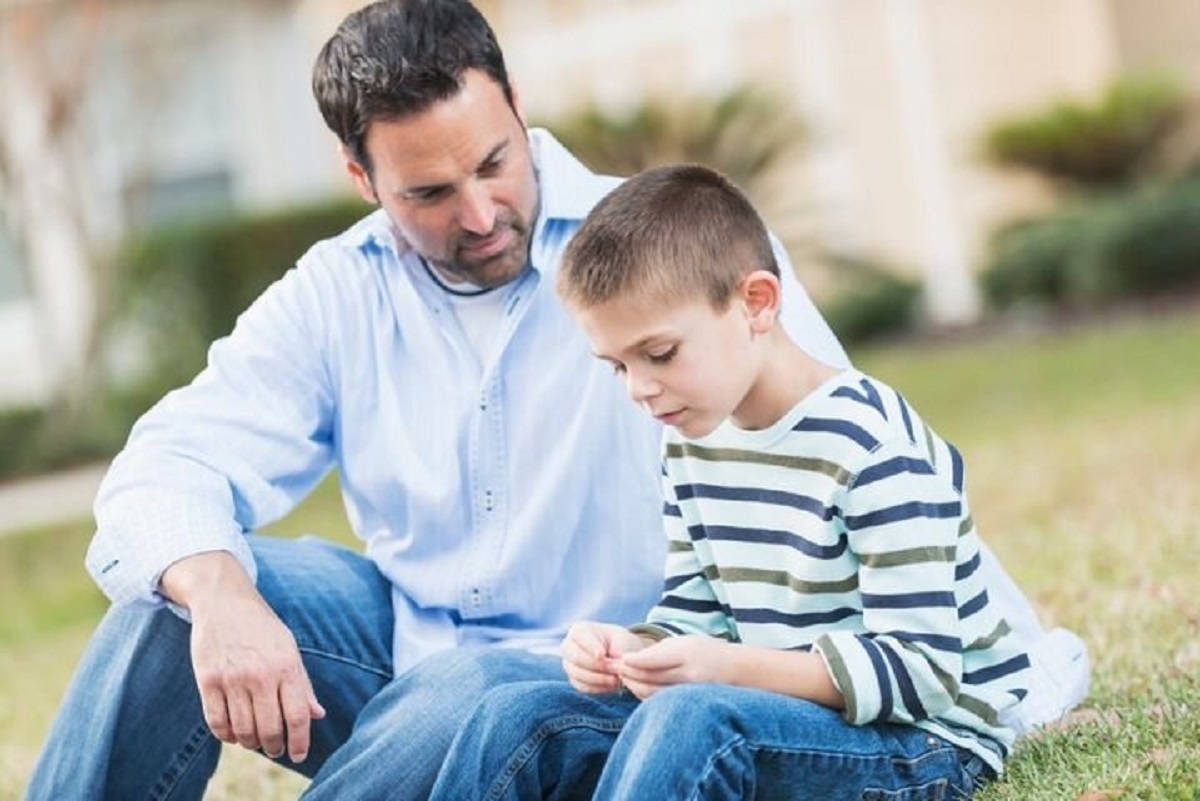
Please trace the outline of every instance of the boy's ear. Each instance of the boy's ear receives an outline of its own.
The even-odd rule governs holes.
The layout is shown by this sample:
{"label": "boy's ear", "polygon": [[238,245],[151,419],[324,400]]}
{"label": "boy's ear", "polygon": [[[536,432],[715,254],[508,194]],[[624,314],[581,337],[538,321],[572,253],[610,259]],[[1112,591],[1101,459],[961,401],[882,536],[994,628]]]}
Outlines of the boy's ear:
{"label": "boy's ear", "polygon": [[739,291],[752,332],[756,334],[766,334],[774,325],[778,314],[781,296],[781,285],[778,277],[766,270],[756,270],[743,278]]}
{"label": "boy's ear", "polygon": [[379,202],[366,169],[352,156],[346,146],[339,144],[339,150],[354,186],[361,198],[369,204],[378,205]]}

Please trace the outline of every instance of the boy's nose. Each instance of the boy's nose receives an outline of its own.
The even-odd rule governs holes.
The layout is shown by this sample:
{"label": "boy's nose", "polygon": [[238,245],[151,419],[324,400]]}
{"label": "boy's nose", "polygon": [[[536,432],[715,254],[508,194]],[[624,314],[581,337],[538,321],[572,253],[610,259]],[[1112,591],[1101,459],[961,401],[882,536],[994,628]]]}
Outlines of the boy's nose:
{"label": "boy's nose", "polygon": [[656,381],[635,371],[631,370],[627,374],[627,386],[631,399],[635,402],[641,404],[661,393],[661,385]]}

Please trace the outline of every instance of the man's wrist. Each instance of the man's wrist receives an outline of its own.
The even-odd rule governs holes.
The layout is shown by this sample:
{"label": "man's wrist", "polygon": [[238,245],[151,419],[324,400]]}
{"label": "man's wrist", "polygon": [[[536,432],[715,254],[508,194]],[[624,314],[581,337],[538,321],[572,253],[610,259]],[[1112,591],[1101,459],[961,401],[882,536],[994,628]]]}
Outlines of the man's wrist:
{"label": "man's wrist", "polygon": [[173,603],[194,613],[197,607],[203,607],[209,600],[218,598],[226,600],[246,592],[255,593],[253,584],[242,565],[233,554],[227,551],[210,551],[191,555],[172,564],[160,575],[159,592]]}

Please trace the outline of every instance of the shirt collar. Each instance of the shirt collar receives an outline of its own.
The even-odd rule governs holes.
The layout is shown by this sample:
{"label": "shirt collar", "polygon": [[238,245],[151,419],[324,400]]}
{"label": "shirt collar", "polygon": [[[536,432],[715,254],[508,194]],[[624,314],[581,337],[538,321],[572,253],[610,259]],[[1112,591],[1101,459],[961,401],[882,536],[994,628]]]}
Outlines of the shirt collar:
{"label": "shirt collar", "polygon": [[[538,179],[540,197],[539,216],[535,229],[540,229],[550,220],[578,221],[583,219],[595,204],[597,198],[615,186],[619,179],[596,175],[571,154],[548,130],[532,127],[528,132],[531,154]],[[397,257],[403,256],[410,248],[395,232],[385,211],[381,208],[359,221],[342,235],[343,241],[356,248],[381,247],[396,251]]]}

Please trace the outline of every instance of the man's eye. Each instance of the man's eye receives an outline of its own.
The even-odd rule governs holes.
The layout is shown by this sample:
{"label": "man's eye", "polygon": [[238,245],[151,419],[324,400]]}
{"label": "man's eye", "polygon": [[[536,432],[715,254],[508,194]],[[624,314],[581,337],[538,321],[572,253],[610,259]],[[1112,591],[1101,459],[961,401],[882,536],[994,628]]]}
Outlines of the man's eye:
{"label": "man's eye", "polygon": [[622,363],[612,362],[610,365],[615,375],[623,375],[625,372],[625,367]]}
{"label": "man's eye", "polygon": [[498,158],[488,161],[481,165],[478,171],[479,175],[486,177],[493,176],[499,172],[503,163],[501,159]]}
{"label": "man's eye", "polygon": [[448,190],[444,187],[435,187],[433,188],[416,190],[408,194],[410,198],[418,202],[430,202],[444,197]]}
{"label": "man's eye", "polygon": [[651,353],[647,354],[649,360],[655,364],[664,364],[670,362],[677,352],[679,346],[675,345],[668,349],[659,353]]}

